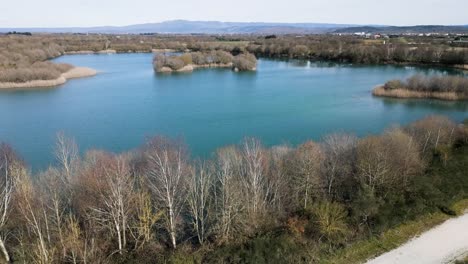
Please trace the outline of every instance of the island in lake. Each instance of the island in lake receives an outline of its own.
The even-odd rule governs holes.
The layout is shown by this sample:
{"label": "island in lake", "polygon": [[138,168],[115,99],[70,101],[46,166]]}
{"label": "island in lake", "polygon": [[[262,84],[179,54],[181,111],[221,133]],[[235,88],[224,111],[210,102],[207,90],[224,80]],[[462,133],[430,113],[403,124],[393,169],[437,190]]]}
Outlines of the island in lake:
{"label": "island in lake", "polygon": [[376,96],[400,98],[426,98],[446,100],[468,100],[468,78],[457,76],[433,76],[431,77],[418,75],[414,75],[404,81],[396,80],[389,81],[383,85],[375,88],[372,93]]}
{"label": "island in lake", "polygon": [[231,68],[235,71],[256,71],[257,60],[255,56],[247,52],[241,53],[235,56],[229,52],[220,50],[214,51],[184,53],[180,55],[176,55],[156,54],[153,60],[153,64],[155,71],[160,73],[181,72],[190,72],[198,68]]}

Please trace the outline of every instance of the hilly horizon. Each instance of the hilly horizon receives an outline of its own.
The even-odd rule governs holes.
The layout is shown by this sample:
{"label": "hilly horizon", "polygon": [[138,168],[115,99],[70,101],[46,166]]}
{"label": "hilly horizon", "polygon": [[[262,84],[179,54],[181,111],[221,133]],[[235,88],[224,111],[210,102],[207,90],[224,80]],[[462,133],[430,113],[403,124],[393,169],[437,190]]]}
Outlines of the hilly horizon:
{"label": "hilly horizon", "polygon": [[0,32],[6,33],[14,31],[21,32],[44,33],[92,33],[115,34],[139,34],[148,33],[171,34],[261,34],[311,34],[342,33],[347,34],[357,32],[396,34],[407,33],[433,33],[437,32],[444,33],[468,33],[468,25],[427,25],[405,26],[377,25],[341,24],[329,23],[286,23],[264,22],[232,22],[210,21],[171,20],[161,22],[136,24],[124,26],[106,26],[84,27],[34,27],[18,28],[12,27],[0,28]]}

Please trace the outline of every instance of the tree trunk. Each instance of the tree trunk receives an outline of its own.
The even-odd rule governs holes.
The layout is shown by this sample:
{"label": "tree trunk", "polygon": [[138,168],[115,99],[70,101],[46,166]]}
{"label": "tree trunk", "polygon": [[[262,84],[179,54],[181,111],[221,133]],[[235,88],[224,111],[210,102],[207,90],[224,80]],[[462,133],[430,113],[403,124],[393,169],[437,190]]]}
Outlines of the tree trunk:
{"label": "tree trunk", "polygon": [[169,213],[170,229],[170,233],[172,245],[175,250],[176,248],[176,240],[175,223],[174,214],[172,206],[169,209]]}
{"label": "tree trunk", "polygon": [[4,242],[2,238],[0,238],[0,249],[4,256],[6,262],[9,263],[11,262],[10,257],[6,248]]}

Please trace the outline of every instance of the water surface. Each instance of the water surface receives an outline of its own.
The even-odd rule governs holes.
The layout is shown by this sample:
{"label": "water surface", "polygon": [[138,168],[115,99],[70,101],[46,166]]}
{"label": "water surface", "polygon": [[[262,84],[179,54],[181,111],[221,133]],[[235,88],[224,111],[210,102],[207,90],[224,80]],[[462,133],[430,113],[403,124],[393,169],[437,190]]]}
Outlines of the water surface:
{"label": "water surface", "polygon": [[457,120],[467,118],[468,103],[425,100],[404,100],[373,98],[370,91],[373,87],[393,78],[404,78],[415,73],[432,74],[445,71],[410,67],[382,66],[358,66],[292,61],[260,60],[256,73],[237,73],[224,69],[205,69],[186,74],[159,75],[154,73],[151,64],[152,54],[117,54],[111,55],[72,55],[60,57],[56,61],[95,68],[102,73],[94,77],[72,80],[56,89],[0,91],[0,141],[6,141],[13,145],[34,169],[47,167],[53,160],[52,151],[56,132],[62,131],[75,137],[81,149],[98,148],[119,152],[137,147],[148,137],[159,134],[184,138],[194,155],[209,156],[217,147],[237,143],[245,136],[259,137],[267,146],[285,143],[293,145],[309,139],[319,140],[324,134],[336,131],[352,132],[360,136],[379,132],[393,124],[405,124],[431,114],[445,114]]}

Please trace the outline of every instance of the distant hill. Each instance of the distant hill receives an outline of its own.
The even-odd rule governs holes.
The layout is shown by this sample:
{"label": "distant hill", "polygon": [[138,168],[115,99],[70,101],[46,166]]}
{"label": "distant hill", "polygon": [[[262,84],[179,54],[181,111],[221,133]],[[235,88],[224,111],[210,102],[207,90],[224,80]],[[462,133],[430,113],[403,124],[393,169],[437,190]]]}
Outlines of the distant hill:
{"label": "distant hill", "polygon": [[416,34],[439,33],[455,33],[468,34],[468,25],[456,26],[429,25],[419,25],[417,26],[382,26],[378,27],[372,26],[367,26],[349,27],[337,29],[332,33],[349,33],[362,32],[371,33],[394,34],[403,34],[407,33]]}
{"label": "distant hill", "polygon": [[435,25],[423,26],[410,26],[406,27],[388,26],[363,25],[341,24],[311,23],[275,23],[253,22],[235,22],[201,21],[172,20],[158,23],[153,23],[139,24],[124,26],[79,27],[47,28],[0,28],[0,33],[12,32],[53,33],[96,33],[119,34],[134,34],[149,33],[172,34],[310,34],[333,33],[353,33],[358,32],[395,34],[410,33],[468,33],[468,25],[464,26],[439,26]]}
{"label": "distant hill", "polygon": [[287,23],[235,22],[202,21],[173,20],[157,23],[139,24],[119,27],[113,26],[91,27],[50,28],[0,28],[0,32],[16,31],[21,32],[46,33],[103,33],[122,34],[129,33],[133,34],[148,33],[177,34],[269,34],[301,34],[324,33],[333,31],[340,28],[350,27],[355,25],[336,24],[314,23]]}

